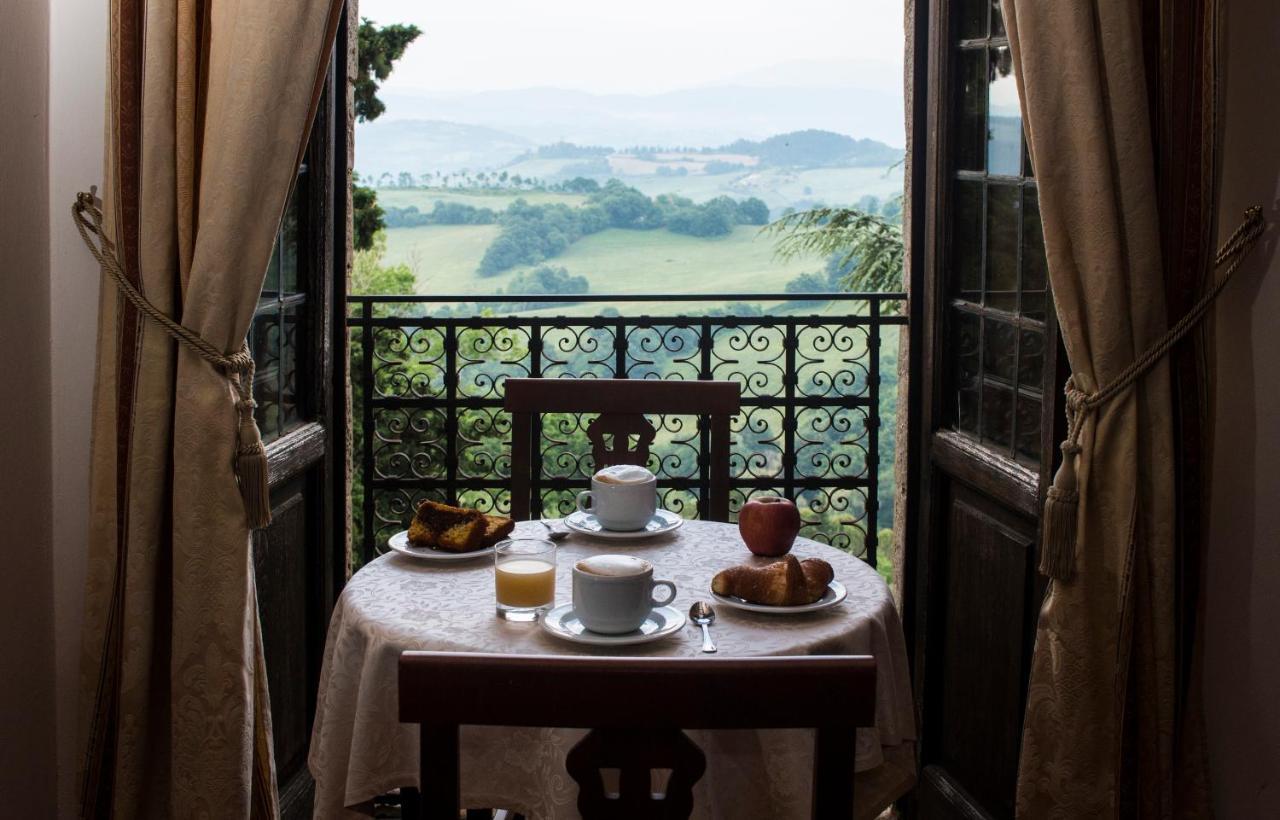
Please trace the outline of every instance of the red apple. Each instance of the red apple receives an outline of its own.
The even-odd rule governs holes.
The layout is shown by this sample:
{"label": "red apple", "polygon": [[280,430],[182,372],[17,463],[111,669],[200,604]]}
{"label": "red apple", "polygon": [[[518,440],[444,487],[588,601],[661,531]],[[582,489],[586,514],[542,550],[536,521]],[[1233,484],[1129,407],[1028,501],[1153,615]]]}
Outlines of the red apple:
{"label": "red apple", "polygon": [[759,556],[778,557],[788,553],[801,527],[801,517],[792,500],[776,496],[758,496],[745,502],[739,512],[738,523],[741,536],[751,552]]}

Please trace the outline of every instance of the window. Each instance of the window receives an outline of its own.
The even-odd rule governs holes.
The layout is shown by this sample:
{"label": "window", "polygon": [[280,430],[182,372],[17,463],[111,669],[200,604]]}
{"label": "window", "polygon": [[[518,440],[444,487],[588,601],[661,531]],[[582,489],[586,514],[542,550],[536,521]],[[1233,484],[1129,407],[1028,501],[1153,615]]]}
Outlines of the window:
{"label": "window", "polygon": [[1041,456],[1041,428],[1048,296],[1047,273],[1035,182],[1023,138],[1023,129],[1010,52],[998,1],[971,2],[958,4],[954,61],[950,242],[947,271],[949,341],[947,370],[953,375],[947,410],[948,426],[1011,458],[1035,467]]}

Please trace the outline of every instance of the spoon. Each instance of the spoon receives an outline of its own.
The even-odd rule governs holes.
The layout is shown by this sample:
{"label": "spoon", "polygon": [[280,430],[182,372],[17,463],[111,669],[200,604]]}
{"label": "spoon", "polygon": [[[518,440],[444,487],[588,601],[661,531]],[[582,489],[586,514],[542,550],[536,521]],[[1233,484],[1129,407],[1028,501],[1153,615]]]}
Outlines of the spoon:
{"label": "spoon", "polygon": [[548,530],[548,539],[554,542],[557,542],[565,539],[571,534],[566,530],[557,530],[545,519],[540,519],[540,523]]}
{"label": "spoon", "polygon": [[693,622],[701,627],[703,637],[702,652],[707,653],[715,653],[717,649],[710,636],[709,627],[715,620],[715,612],[711,605],[704,601],[697,601],[691,607],[689,613],[690,618]]}

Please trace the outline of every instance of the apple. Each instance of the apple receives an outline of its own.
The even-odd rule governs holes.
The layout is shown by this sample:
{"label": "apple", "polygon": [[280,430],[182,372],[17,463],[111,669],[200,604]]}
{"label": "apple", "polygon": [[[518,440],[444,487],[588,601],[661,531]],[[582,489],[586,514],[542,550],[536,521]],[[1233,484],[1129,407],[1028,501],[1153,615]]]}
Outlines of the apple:
{"label": "apple", "polygon": [[782,497],[767,495],[748,499],[739,511],[738,520],[740,534],[750,551],[758,556],[777,557],[789,552],[801,527],[800,515],[793,501]]}

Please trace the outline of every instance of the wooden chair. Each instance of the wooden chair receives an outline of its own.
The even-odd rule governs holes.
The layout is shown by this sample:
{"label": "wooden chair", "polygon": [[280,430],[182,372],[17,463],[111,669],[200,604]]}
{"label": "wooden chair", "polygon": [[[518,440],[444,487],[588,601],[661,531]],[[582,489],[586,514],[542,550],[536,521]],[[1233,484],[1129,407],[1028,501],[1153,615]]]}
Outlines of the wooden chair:
{"label": "wooden chair", "polygon": [[728,521],[729,491],[730,418],[740,409],[740,389],[735,382],[607,379],[508,379],[505,383],[504,409],[512,414],[512,517],[521,520],[530,518],[531,482],[534,468],[532,455],[541,445],[541,413],[599,413],[586,431],[592,446],[594,469],[620,464],[646,465],[656,433],[644,414],[706,415],[709,420],[709,494],[703,516],[711,520]]}
{"label": "wooden chair", "polygon": [[[855,728],[873,726],[875,707],[875,660],[869,657],[819,656],[716,659],[541,656],[459,653],[405,652],[399,662],[399,720],[420,724],[421,820],[457,820],[459,813],[459,734],[461,725],[580,728],[592,730],[567,755],[566,768],[579,787],[578,810],[585,819],[688,818],[693,806],[693,787],[705,770],[705,757],[682,729],[815,728],[812,818],[849,820],[853,815]],[[651,777],[654,769],[671,770],[665,794],[652,795]],[[606,794],[601,769],[619,769],[619,794]]]}

